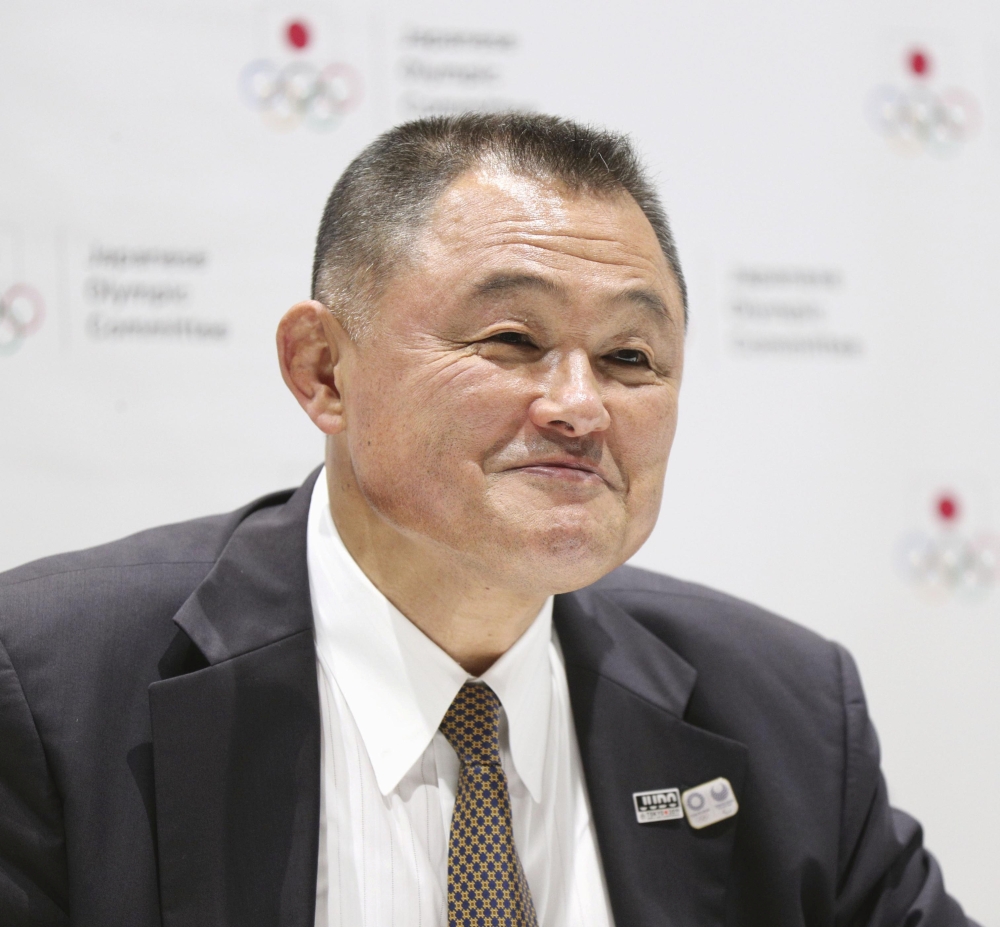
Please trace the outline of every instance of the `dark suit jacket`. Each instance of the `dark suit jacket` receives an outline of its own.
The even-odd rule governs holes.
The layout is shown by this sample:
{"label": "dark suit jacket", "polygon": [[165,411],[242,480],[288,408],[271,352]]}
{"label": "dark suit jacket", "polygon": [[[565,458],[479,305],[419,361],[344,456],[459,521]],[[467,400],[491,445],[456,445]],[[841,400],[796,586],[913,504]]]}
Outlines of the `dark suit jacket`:
{"label": "dark suit jacket", "polygon": [[[312,927],[316,884],[320,730],[315,657],[305,551],[307,510],[315,473],[300,490],[264,497],[236,513],[155,529],[107,546],[28,564],[0,578],[0,925],[203,927]],[[756,608],[706,589],[623,567],[588,589],[556,597],[555,624],[564,650],[576,728],[613,910],[618,925],[724,925],[958,925],[967,923],[958,905],[945,894],[937,863],[923,850],[917,822],[889,808],[876,745],[854,663],[842,648]],[[730,779],[741,807],[737,816],[696,832],[684,820],[638,825],[630,796],[637,791],[697,785],[720,775]]]}

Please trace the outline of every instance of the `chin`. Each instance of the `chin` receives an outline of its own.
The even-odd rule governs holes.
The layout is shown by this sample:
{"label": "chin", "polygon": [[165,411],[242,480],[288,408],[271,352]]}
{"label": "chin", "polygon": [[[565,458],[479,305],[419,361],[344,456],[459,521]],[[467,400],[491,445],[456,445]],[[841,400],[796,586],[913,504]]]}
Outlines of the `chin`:
{"label": "chin", "polygon": [[525,572],[537,583],[540,579],[548,595],[573,591],[593,583],[626,561],[634,551],[623,543],[623,538],[609,535],[605,530],[597,534],[587,531],[569,530],[567,526],[556,524],[540,534],[523,539],[522,549]]}
{"label": "chin", "polygon": [[536,586],[539,578],[543,580],[537,592],[549,595],[572,592],[590,585],[609,573],[624,561],[617,558],[610,560],[595,558],[571,560],[553,558],[547,561],[540,558],[534,561],[531,567]]}

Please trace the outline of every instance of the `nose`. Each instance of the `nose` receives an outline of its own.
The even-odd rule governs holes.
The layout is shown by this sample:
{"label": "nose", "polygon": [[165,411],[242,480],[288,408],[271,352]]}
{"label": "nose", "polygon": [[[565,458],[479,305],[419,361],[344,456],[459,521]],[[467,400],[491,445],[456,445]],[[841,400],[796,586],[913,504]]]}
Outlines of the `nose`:
{"label": "nose", "polygon": [[553,366],[547,379],[544,393],[533,401],[529,409],[529,418],[535,426],[542,430],[555,430],[567,437],[581,437],[591,433],[605,431],[610,425],[611,419],[599,391],[599,385],[586,352],[580,350],[568,353]]}

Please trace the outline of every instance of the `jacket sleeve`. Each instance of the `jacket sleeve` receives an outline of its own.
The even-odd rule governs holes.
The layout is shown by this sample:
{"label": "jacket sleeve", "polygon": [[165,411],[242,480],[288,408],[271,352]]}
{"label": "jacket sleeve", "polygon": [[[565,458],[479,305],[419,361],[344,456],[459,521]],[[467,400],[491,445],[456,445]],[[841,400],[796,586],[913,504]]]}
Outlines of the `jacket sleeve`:
{"label": "jacket sleeve", "polygon": [[839,648],[845,721],[846,754],[837,887],[836,927],[965,927],[974,923],[966,918],[959,904],[945,892],[942,874],[937,861],[923,848],[921,827],[916,820],[889,806],[885,781],[881,773],[879,745],[868,712],[857,668],[847,651]]}
{"label": "jacket sleeve", "polygon": [[61,803],[50,774],[40,739],[14,667],[4,646],[0,641],[0,923],[6,927],[62,927],[69,923],[67,895],[68,880]]}

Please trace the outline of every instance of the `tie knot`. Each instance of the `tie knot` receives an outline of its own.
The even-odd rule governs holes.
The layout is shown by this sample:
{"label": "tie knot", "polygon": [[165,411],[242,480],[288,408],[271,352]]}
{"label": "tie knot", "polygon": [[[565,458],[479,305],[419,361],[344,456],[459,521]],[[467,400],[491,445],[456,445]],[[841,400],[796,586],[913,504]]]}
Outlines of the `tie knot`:
{"label": "tie knot", "polygon": [[500,701],[488,685],[481,683],[466,683],[456,696],[441,723],[440,729],[455,751],[463,765],[500,765],[499,743]]}

